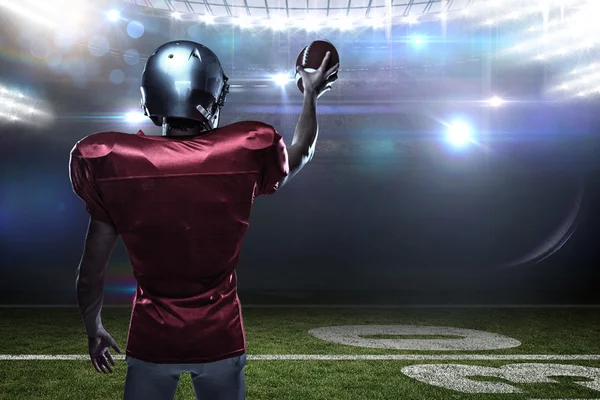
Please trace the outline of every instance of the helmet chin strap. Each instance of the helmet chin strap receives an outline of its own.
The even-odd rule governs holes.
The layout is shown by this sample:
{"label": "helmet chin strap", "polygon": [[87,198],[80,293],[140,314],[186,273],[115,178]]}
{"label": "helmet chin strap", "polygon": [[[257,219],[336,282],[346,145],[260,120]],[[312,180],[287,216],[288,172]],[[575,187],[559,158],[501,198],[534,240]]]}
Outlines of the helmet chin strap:
{"label": "helmet chin strap", "polygon": [[169,135],[171,127],[170,126],[167,121],[167,117],[163,117],[162,128],[162,136],[166,136]]}
{"label": "helmet chin strap", "polygon": [[219,120],[220,114],[220,107],[216,107],[215,106],[216,110],[213,115],[205,109],[205,108],[200,105],[199,104],[196,108],[205,118],[207,122],[205,124],[208,130],[213,129],[214,129],[218,127]]}
{"label": "helmet chin strap", "polygon": [[218,111],[213,115],[201,105],[198,105],[196,108],[204,117],[209,122],[208,126],[210,127],[211,125],[214,126],[215,118],[218,114],[217,115]]}
{"label": "helmet chin strap", "polygon": [[215,113],[212,119],[211,126],[212,124],[212,129],[218,128],[220,117],[220,109],[218,108]]}

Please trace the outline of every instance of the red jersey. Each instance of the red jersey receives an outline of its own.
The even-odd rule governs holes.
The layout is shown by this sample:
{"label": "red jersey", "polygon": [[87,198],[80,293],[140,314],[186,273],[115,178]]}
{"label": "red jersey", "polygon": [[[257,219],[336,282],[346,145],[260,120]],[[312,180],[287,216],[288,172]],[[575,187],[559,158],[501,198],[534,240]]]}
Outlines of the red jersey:
{"label": "red jersey", "polygon": [[71,152],[70,173],[73,191],[85,201],[87,210],[93,218],[113,225],[125,244],[137,283],[127,341],[126,354],[152,363],[205,363],[239,355],[247,350],[235,271],[243,236],[247,231],[252,202],[257,195],[274,193],[278,187],[278,182],[288,174],[287,150],[280,134],[271,126],[260,122],[245,121],[218,128],[198,136],[147,136],[140,130],[136,135],[117,132],[103,132],[90,135],[78,142]]}

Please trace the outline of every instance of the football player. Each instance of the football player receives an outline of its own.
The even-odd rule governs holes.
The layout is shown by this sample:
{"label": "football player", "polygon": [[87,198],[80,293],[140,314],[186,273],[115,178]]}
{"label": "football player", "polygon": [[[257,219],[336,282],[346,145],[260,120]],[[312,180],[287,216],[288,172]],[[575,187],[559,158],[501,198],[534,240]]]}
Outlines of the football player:
{"label": "football player", "polygon": [[301,170],[313,157],[318,130],[316,114],[317,98],[330,89],[337,76],[338,64],[327,70],[329,53],[318,70],[309,73],[298,67],[304,86],[303,105],[291,145],[286,146],[275,127],[256,121],[242,121],[219,128],[219,118],[229,87],[220,61],[209,48],[191,41],[173,41],[160,46],[148,59],[142,77],[142,109],[162,131],[161,136],[115,132],[94,133],[77,142],[70,154],[70,178],[74,192],[85,202],[90,220],[76,282],[78,302],[86,329],[92,366],[99,372],[110,373],[115,363],[108,349],[121,353],[118,345],[102,325],[103,284],[108,261],[119,234],[124,242],[137,281],[125,353],[128,367],[124,391],[125,400],[173,400],[182,370],[190,372],[198,399],[222,400],[246,399],[244,374],[246,343],[235,270],[243,237],[247,229],[252,204],[256,196],[272,194]]}

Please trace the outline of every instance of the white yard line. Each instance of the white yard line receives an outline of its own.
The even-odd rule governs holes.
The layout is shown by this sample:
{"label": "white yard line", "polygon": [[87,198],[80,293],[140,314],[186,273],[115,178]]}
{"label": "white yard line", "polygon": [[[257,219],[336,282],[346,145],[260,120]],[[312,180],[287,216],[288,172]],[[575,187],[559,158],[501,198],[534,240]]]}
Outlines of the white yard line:
{"label": "white yard line", "polygon": [[[600,360],[600,355],[521,355],[517,354],[513,355],[485,355],[463,354],[453,355],[449,354],[437,355],[406,354],[390,355],[291,355],[287,354],[283,355],[279,355],[275,354],[271,355],[255,355],[249,354],[246,359],[250,360],[275,361],[279,360],[302,361],[316,361],[371,360],[426,361],[449,360],[478,361],[526,360],[562,361],[573,360]],[[0,360],[9,360],[13,361],[20,360],[89,360],[89,355],[0,355]],[[111,353],[115,359],[124,360],[125,355],[115,355],[113,350]]]}

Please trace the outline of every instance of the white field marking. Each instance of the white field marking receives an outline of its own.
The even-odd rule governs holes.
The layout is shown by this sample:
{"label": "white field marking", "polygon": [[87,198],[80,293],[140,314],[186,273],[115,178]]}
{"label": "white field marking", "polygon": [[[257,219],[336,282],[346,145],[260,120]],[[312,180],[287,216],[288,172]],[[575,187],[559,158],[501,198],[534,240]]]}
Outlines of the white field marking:
{"label": "white field marking", "polygon": [[[485,309],[490,308],[539,308],[543,309],[547,308],[551,309],[560,308],[600,308],[600,304],[585,305],[571,304],[558,304],[538,305],[534,304],[530,305],[525,304],[521,305],[506,305],[498,304],[476,305],[449,305],[445,304],[439,305],[345,305],[325,304],[321,305],[309,304],[287,304],[275,305],[245,304],[242,303],[242,308],[312,308],[339,309],[348,308],[352,309],[356,308],[373,309],[388,309],[392,308],[405,309],[419,308],[432,309],[438,308],[442,309],[453,308],[461,309],[466,308],[481,308]],[[34,305],[20,304],[12,305],[0,304],[0,308],[78,308],[77,304]],[[129,304],[125,305],[104,305],[103,308],[127,308],[131,309],[132,305]]]}
{"label": "white field marking", "polygon": [[[344,325],[315,328],[308,331],[310,335],[322,340],[333,343],[366,348],[376,348],[406,350],[441,350],[445,351],[454,350],[468,351],[479,350],[493,350],[517,347],[521,345],[521,341],[502,335],[478,330],[441,326],[397,325]],[[430,336],[434,335],[457,336],[460,339],[405,339],[401,338],[391,339],[373,339],[360,337],[369,335],[387,335],[396,336],[411,335]]]}
{"label": "white field marking", "polygon": [[[352,361],[366,360],[381,361],[385,360],[394,361],[442,361],[446,360],[479,361],[528,360],[558,361],[579,360],[584,360],[593,361],[600,360],[600,355],[554,355],[550,354],[542,355],[524,355],[520,354],[510,355],[484,355],[464,354],[452,355],[448,354],[438,355],[403,354],[393,355],[301,355],[285,354],[279,355],[275,354],[271,355],[250,354],[246,356],[248,360],[265,361],[278,361],[282,360],[297,361],[341,361],[345,360]],[[0,355],[0,361],[37,360],[89,360],[89,355],[41,355]],[[118,355],[111,351],[114,359],[121,360],[125,359],[125,355]]]}
{"label": "white field marking", "polygon": [[[502,382],[475,381],[470,377],[490,377],[501,378],[514,383],[558,383],[551,377],[562,376],[576,377],[574,384],[593,390],[600,391],[600,368],[566,364],[544,363],[519,363],[504,365],[498,368],[478,365],[454,364],[420,364],[406,366],[400,370],[405,375],[416,380],[432,385],[455,391],[466,393],[523,393],[524,391],[512,385]],[[577,378],[591,379],[589,382],[579,382]]]}

